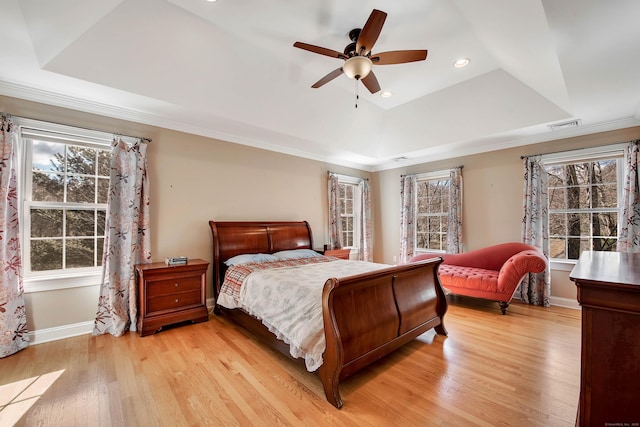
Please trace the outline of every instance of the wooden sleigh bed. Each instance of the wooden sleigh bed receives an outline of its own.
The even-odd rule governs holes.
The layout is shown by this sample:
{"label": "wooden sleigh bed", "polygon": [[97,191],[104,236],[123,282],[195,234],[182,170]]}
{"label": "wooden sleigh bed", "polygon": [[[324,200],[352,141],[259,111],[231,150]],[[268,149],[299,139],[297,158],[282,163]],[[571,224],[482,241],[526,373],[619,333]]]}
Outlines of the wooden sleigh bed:
{"label": "wooden sleigh bed", "polygon": [[[326,346],[322,364],[317,371],[323,385],[327,400],[337,408],[341,408],[343,403],[338,388],[340,381],[414,339],[434,327],[437,334],[448,335],[442,321],[448,307],[445,295],[438,280],[437,270],[442,258],[435,258],[421,262],[389,267],[363,274],[327,280],[322,291],[322,314]],[[227,268],[225,261],[237,255],[246,254],[271,254],[283,250],[312,249],[313,242],[311,229],[306,221],[296,222],[225,222],[209,221],[213,242],[213,282],[214,296],[217,300]],[[229,317],[263,341],[289,356],[289,346],[275,337],[262,322],[241,309],[227,309],[216,304],[214,312]]]}

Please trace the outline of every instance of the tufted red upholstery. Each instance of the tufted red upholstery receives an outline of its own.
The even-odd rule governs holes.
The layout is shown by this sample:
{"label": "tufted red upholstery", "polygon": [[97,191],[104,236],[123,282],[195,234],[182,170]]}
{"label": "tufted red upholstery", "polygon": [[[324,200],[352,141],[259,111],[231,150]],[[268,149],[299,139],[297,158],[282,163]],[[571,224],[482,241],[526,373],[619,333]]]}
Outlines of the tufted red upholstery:
{"label": "tufted red upholstery", "polygon": [[547,261],[541,250],[533,246],[516,242],[512,242],[487,247],[480,249],[459,254],[449,254],[423,253],[412,258],[410,262],[441,256],[443,261],[439,268],[438,274],[441,284],[453,294],[470,296],[498,301],[504,315],[508,305],[519,284],[528,272],[539,273],[546,269]]}

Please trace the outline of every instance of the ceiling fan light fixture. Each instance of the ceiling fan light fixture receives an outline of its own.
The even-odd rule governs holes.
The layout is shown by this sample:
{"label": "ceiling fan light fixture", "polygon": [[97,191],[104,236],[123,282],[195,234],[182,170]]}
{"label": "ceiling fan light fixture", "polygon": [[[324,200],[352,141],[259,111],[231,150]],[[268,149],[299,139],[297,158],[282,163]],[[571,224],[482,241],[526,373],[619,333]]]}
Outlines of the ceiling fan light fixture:
{"label": "ceiling fan light fixture", "polygon": [[368,58],[364,56],[355,56],[346,60],[342,68],[344,73],[350,78],[359,80],[365,78],[370,72],[372,68],[372,61]]}

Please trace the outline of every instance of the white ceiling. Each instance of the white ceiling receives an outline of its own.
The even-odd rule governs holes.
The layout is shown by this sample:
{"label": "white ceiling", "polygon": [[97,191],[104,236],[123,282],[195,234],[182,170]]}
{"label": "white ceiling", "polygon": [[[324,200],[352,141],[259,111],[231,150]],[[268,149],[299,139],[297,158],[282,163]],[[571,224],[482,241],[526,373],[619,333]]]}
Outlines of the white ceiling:
{"label": "white ceiling", "polygon": [[[640,124],[640,0],[350,0],[219,0],[214,3],[198,0],[0,0],[0,94],[121,118],[367,170],[378,170]],[[343,75],[316,90],[309,87],[343,61],[294,48],[292,43],[300,41],[340,51],[349,43],[348,31],[363,26],[373,8],[389,13],[373,52],[409,49],[429,49],[427,61],[373,67],[382,89],[394,92],[390,99],[371,94],[360,84],[358,109],[355,108],[356,84]],[[582,126],[551,132],[547,125],[580,118]],[[469,57],[472,64],[462,70],[451,67],[458,57]]]}

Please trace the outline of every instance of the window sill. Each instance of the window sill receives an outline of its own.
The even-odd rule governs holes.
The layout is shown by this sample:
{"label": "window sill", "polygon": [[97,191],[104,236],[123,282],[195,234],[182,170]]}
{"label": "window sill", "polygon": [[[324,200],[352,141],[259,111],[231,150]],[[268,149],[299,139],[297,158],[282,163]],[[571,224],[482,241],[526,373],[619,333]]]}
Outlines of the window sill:
{"label": "window sill", "polygon": [[102,280],[102,271],[93,272],[85,272],[80,273],[60,275],[51,275],[30,277],[23,280],[24,292],[28,293],[57,290],[80,287],[100,285]]}
{"label": "window sill", "polygon": [[550,269],[556,271],[572,271],[572,270],[576,264],[577,260],[551,260],[550,263]]}

